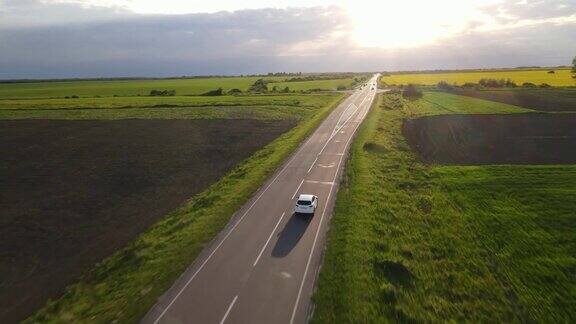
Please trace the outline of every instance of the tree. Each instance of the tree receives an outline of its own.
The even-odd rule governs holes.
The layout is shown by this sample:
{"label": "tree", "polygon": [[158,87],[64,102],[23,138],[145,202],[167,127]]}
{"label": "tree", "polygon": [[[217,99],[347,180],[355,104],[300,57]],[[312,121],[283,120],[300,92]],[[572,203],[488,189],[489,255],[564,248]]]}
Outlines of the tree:
{"label": "tree", "polygon": [[415,85],[411,84],[409,84],[409,85],[405,87],[402,93],[402,96],[407,99],[413,100],[417,99],[422,98],[423,95],[421,90],[418,89]]}
{"label": "tree", "polygon": [[266,92],[268,91],[267,82],[266,80],[262,79],[258,79],[249,89],[248,91],[251,92],[259,93]]}

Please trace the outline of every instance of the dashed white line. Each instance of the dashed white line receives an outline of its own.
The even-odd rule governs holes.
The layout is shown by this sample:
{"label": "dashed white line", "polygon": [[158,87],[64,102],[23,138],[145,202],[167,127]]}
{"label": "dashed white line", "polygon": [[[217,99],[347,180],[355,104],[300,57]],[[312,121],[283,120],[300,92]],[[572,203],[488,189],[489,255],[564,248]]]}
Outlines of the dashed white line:
{"label": "dashed white line", "polygon": [[254,263],[253,262],[253,267],[255,267],[259,260],[266,248],[271,239],[277,228],[281,222],[285,214],[285,212],[284,212],[274,228],[263,247],[262,248]]}
{"label": "dashed white line", "polygon": [[238,298],[238,296],[236,295],[231,303],[228,308],[224,316],[220,322],[220,324],[223,324],[226,320],[229,314],[232,309]]}
{"label": "dashed white line", "polygon": [[304,179],[302,179],[301,183],[299,185],[293,195],[291,199],[293,200],[300,189],[304,181]]}
{"label": "dashed white line", "polygon": [[317,161],[318,159],[318,157],[316,157],[314,161],[312,163],[310,167],[307,172],[308,173],[309,173]]}

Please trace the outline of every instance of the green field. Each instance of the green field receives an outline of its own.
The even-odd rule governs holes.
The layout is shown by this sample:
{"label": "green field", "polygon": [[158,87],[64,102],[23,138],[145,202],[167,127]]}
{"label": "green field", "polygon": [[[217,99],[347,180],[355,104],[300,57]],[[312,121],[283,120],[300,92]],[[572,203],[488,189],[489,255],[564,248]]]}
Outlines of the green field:
{"label": "green field", "polygon": [[198,95],[221,87],[226,91],[235,88],[245,91],[257,80],[261,78],[273,82],[268,84],[270,91],[274,85],[281,89],[287,86],[292,90],[298,91],[303,90],[317,89],[336,90],[338,85],[351,86],[353,78],[333,80],[324,80],[293,82],[283,82],[287,77],[229,77],[226,78],[167,79],[149,80],[128,80],[45,82],[19,83],[0,83],[0,99],[13,98],[62,98],[68,96],[92,97],[99,96],[103,97],[148,95],[151,90],[176,90],[177,95]]}
{"label": "green field", "polygon": [[573,228],[576,221],[576,166],[516,166],[512,165],[476,166],[432,166],[419,163],[401,133],[402,119],[426,115],[480,113],[518,113],[526,111],[517,107],[441,93],[426,93],[422,100],[409,103],[396,94],[381,95],[362,126],[351,148],[351,155],[338,196],[329,234],[326,254],[314,300],[316,305],[313,323],[420,322],[572,322],[576,316],[576,283],[574,276],[576,265],[576,233]]}
{"label": "green field", "polygon": [[273,95],[229,96],[203,97],[199,96],[149,97],[117,97],[95,98],[61,99],[20,99],[0,100],[0,119],[28,119],[33,118],[78,120],[83,119],[124,119],[133,118],[156,119],[202,119],[231,118],[270,119],[305,118],[339,96],[335,94],[326,93],[305,95],[299,94]]}
{"label": "green field", "polygon": [[535,70],[515,70],[493,71],[471,72],[432,73],[398,74],[394,74],[382,77],[380,82],[392,85],[412,84],[427,85],[435,85],[441,81],[445,81],[451,84],[461,85],[468,82],[473,83],[477,83],[481,78],[504,79],[510,79],[519,85],[526,82],[530,82],[536,84],[546,83],[552,86],[576,86],[576,82],[571,76],[569,69],[552,69],[556,72],[553,74],[546,73],[550,70],[542,69]]}

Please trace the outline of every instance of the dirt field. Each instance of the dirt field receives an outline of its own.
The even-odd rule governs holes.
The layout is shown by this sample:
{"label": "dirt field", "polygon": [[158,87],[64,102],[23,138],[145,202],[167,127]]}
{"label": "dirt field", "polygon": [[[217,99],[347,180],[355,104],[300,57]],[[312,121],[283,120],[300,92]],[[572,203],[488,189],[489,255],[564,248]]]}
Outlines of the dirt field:
{"label": "dirt field", "polygon": [[204,189],[237,164],[293,126],[294,121],[219,120],[148,120],[92,121],[9,120],[0,122],[0,197],[0,307],[0,322],[8,323],[20,320],[45,303],[47,298],[58,296],[66,285],[74,282],[94,264],[130,241],[165,214],[179,206],[188,198]]}
{"label": "dirt field", "polygon": [[423,162],[429,163],[470,165],[479,164],[571,164],[576,163],[576,114],[515,114],[511,115],[441,115],[405,120],[402,131],[408,142]]}
{"label": "dirt field", "polygon": [[576,111],[576,89],[515,89],[511,90],[507,89],[487,90],[459,89],[455,89],[449,93],[489,100],[509,104],[531,109],[542,111],[558,112],[565,111]]}

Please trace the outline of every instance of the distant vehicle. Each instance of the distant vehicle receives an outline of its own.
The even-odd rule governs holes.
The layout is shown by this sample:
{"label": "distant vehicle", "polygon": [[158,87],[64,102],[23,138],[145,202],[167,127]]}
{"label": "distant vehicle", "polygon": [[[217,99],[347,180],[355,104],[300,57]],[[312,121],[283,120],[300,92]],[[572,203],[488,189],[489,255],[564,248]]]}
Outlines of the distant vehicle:
{"label": "distant vehicle", "polygon": [[301,194],[298,199],[296,203],[296,205],[294,211],[297,214],[314,214],[318,204],[318,197],[314,195],[308,194]]}

